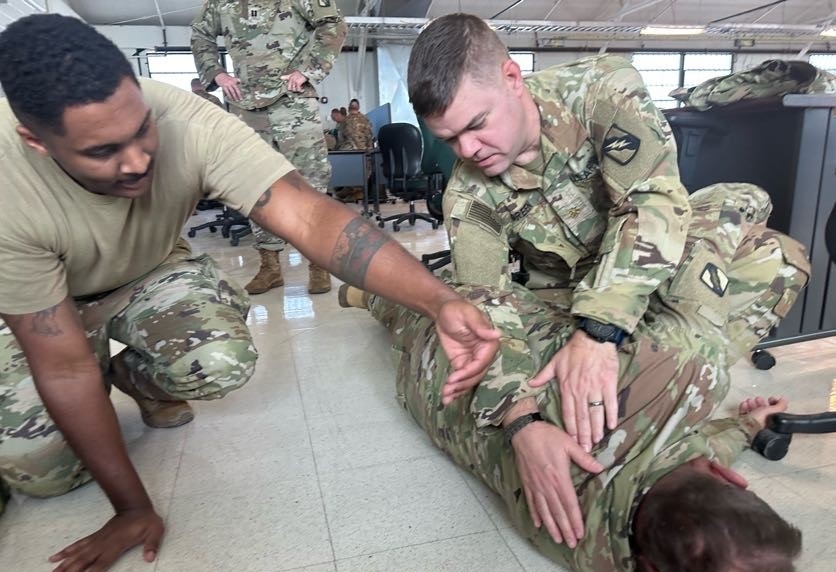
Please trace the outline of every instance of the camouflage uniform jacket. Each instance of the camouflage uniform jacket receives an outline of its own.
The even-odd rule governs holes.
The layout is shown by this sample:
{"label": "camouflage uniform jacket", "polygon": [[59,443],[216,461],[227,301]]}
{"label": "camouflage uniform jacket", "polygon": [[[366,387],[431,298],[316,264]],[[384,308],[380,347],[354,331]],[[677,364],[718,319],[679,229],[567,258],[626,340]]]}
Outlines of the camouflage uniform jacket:
{"label": "camouflage uniform jacket", "polygon": [[748,70],[710,79],[694,87],[673,89],[670,95],[685,104],[703,111],[714,107],[726,105],[740,101],[776,97],[791,93],[808,94],[836,94],[836,75],[819,69],[805,61],[768,60],[753,68]]}
{"label": "camouflage uniform jacket", "polygon": [[349,112],[344,121],[339,125],[338,132],[338,148],[341,150],[354,150],[371,149],[373,145],[372,127],[366,116],[359,112]]}
{"label": "camouflage uniform jacket", "polygon": [[[192,24],[192,49],[200,79],[212,91],[216,74],[225,71],[218,58],[217,36],[222,35],[235,67],[235,75],[241,82],[243,99],[230,104],[249,110],[267,107],[285,94],[305,97],[317,97],[314,85],[322,81],[328,74],[345,41],[347,27],[333,0],[205,0],[203,7]],[[291,94],[280,77],[295,70],[301,72],[308,80],[302,93]]]}
{"label": "camouflage uniform jacket", "polygon": [[451,245],[456,283],[506,287],[510,281],[509,249],[522,253],[529,274],[528,289],[573,288],[571,314],[590,317],[632,332],[647,309],[649,295],[672,274],[682,254],[690,218],[688,196],[679,179],[675,143],[667,123],[652,102],[637,71],[623,57],[607,56],[584,59],[535,73],[524,81],[539,109],[541,125],[541,158],[525,167],[515,165],[497,177],[488,178],[478,168],[459,161],[444,195],[444,214]]}

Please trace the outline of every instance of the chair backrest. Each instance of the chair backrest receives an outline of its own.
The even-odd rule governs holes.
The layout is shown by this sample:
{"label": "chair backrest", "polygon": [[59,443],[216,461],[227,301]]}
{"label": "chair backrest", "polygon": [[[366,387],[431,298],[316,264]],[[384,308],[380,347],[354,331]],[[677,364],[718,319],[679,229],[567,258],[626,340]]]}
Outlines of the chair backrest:
{"label": "chair backrest", "polygon": [[381,127],[378,136],[378,142],[382,157],[385,172],[390,179],[407,179],[421,175],[421,166],[423,147],[421,134],[417,127],[409,123],[391,123]]}

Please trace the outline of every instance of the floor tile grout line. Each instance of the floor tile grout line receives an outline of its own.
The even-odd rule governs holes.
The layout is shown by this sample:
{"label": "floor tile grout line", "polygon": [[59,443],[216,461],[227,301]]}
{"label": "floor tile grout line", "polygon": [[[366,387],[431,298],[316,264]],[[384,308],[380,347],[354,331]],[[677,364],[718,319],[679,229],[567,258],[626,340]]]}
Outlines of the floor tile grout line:
{"label": "floor tile grout line", "polygon": [[[185,436],[181,441],[179,451],[177,466],[172,484],[171,492],[168,495],[165,519],[163,521],[165,528],[165,532],[168,533],[169,520],[172,514],[172,508],[175,495],[177,488],[177,482],[179,478],[181,469],[183,456],[185,449],[186,443],[195,427],[190,425],[189,430]],[[161,560],[159,551],[155,558],[152,572],[156,572],[159,566]],[[160,545],[165,546],[164,537]]]}
{"label": "floor tile grout line", "polygon": [[366,552],[338,559],[335,558],[335,565],[342,561],[378,555],[410,548],[420,547],[437,543],[477,536],[494,532],[501,535],[498,529],[490,529],[486,530],[476,531],[469,533],[411,544],[370,552]]}
{"label": "floor tile grout line", "polygon": [[302,408],[303,419],[304,419],[310,452],[314,466],[314,472],[321,505],[325,522],[329,545],[333,561],[336,562],[336,558],[331,528],[319,474],[319,469],[316,456],[314,449],[310,425],[308,421],[308,416],[298,379],[298,370],[295,356],[291,355],[292,365],[294,373],[294,381],[299,400]]}

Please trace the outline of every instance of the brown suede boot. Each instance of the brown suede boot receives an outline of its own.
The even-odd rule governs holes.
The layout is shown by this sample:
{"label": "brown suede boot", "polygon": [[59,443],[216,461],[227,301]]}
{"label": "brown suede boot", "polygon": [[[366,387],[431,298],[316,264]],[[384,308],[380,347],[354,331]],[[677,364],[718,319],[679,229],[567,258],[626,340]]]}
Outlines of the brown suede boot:
{"label": "brown suede boot", "polygon": [[327,270],[313,263],[309,263],[309,276],[308,293],[313,294],[318,294],[325,293],[331,290],[331,277]]}
{"label": "brown suede boot", "polygon": [[110,367],[107,376],[111,384],[132,398],[138,405],[143,421],[147,426],[155,428],[172,428],[186,424],[193,420],[194,416],[192,408],[186,401],[178,400],[161,400],[148,398],[141,394],[135,385],[134,374],[124,361],[125,349],[111,359]]}
{"label": "brown suede boot", "polygon": [[272,288],[279,287],[284,285],[279,255],[279,251],[275,251],[259,249],[260,261],[260,267],[258,272],[254,278],[245,286],[245,290],[250,294],[260,294],[266,292]]}
{"label": "brown suede boot", "polygon": [[346,284],[342,284],[338,290],[338,302],[341,307],[346,308],[359,308],[368,310],[368,302],[370,295],[369,293],[361,289]]}

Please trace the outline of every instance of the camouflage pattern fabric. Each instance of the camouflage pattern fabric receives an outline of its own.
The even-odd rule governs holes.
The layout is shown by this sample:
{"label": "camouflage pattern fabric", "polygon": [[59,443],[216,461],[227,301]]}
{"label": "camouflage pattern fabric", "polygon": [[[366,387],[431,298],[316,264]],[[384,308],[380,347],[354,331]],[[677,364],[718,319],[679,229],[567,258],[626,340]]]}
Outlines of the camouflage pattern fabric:
{"label": "camouflage pattern fabric", "polygon": [[531,75],[524,81],[539,110],[541,121],[541,158],[524,168],[515,165],[497,177],[488,178],[474,166],[458,162],[444,196],[444,215],[450,239],[456,282],[506,287],[510,281],[509,249],[523,254],[531,289],[572,289],[571,314],[594,318],[632,332],[646,310],[650,294],[671,275],[683,252],[690,216],[688,196],[679,179],[675,142],[667,122],[652,102],[637,71],[623,57],[603,56],[558,66]]}
{"label": "camouflage pattern fabric", "polygon": [[[77,306],[92,349],[95,353],[107,381],[110,358],[109,338],[129,346],[121,355],[130,371],[129,380],[139,392],[151,398],[168,400],[217,399],[247,382],[253,373],[257,356],[245,321],[249,306],[247,294],[230,279],[224,276],[208,256],[193,257],[178,253],[147,275],[112,292],[91,300],[77,300]],[[9,328],[0,320],[0,510],[3,505],[3,491],[13,490],[39,497],[62,494],[89,480],[89,476],[49,416],[36,391],[26,359]]]}
{"label": "camouflage pattern fabric", "polygon": [[816,94],[821,93],[836,94],[836,75],[819,69],[804,61],[768,60],[748,70],[710,79],[694,87],[688,88],[677,88],[671,92],[670,96],[689,106],[704,110],[741,101],[775,97],[793,93],[806,94]]}
{"label": "camouflage pattern fabric", "polygon": [[[192,25],[192,50],[201,80],[212,89],[215,76],[224,70],[218,60],[217,36],[222,35],[235,65],[235,74],[241,82],[243,100],[236,102],[230,100],[230,109],[286,157],[312,186],[325,194],[330,180],[330,171],[315,85],[327,76],[345,41],[347,27],[334,2],[314,0],[250,1],[207,0]],[[284,249],[285,241],[250,221],[257,249],[280,251]],[[281,76],[295,70],[309,78],[302,93],[289,92]]]}
{"label": "camouflage pattern fabric", "polygon": [[[441,388],[450,368],[430,320],[376,296],[369,299],[371,313],[393,333],[393,350],[397,371],[397,398],[437,445],[457,463],[466,468],[502,497],[516,527],[546,555],[573,570],[588,572],[636,570],[629,543],[632,519],[639,501],[657,480],[687,461],[702,455],[728,465],[747,446],[757,427],[749,417],[707,421],[729,389],[729,368],[745,344],[751,344],[784,316],[807,281],[809,265],[798,242],[764,227],[770,204],[764,192],[749,185],[715,185],[692,196],[694,216],[678,271],[650,295],[649,310],[619,350],[619,423],[593,450],[593,454],[607,469],[595,476],[573,467],[572,476],[585,519],[586,535],[575,550],[553,542],[546,530],[533,527],[511,447],[504,441],[502,430],[496,426],[504,411],[520,397],[536,397],[541,414],[550,422],[562,427],[560,396],[554,384],[534,389],[521,389],[563,345],[575,329],[575,318],[563,307],[516,283],[484,286],[452,284],[463,296],[482,307],[502,334],[500,351],[483,380],[471,395],[445,407],[441,405]],[[752,325],[745,333],[738,330],[739,323]],[[767,261],[768,271],[760,269],[760,260]]]}
{"label": "camouflage pattern fabric", "polygon": [[[235,68],[234,74],[241,82],[243,99],[230,105],[251,110],[265,108],[284,96],[292,98],[317,98],[315,86],[327,76],[343,45],[347,32],[347,25],[333,0],[206,0],[192,24],[191,46],[200,79],[210,92],[215,90],[214,77],[225,70],[218,58],[217,36],[222,36]],[[302,94],[287,91],[286,82],[280,77],[295,70],[300,72],[309,79]]]}
{"label": "camouflage pattern fabric", "polygon": [[348,114],[343,122],[338,125],[338,150],[359,150],[370,149],[374,146],[373,142],[372,127],[365,115],[358,111]]}
{"label": "camouflage pattern fabric", "polygon": [[[230,110],[256,131],[267,142],[284,155],[306,180],[320,192],[325,193],[330,182],[331,172],[327,149],[320,119],[318,101],[313,98],[283,98],[267,108],[253,111],[231,106]],[[285,241],[263,229],[250,219],[250,223],[255,239],[255,248],[280,251],[284,249]]]}

